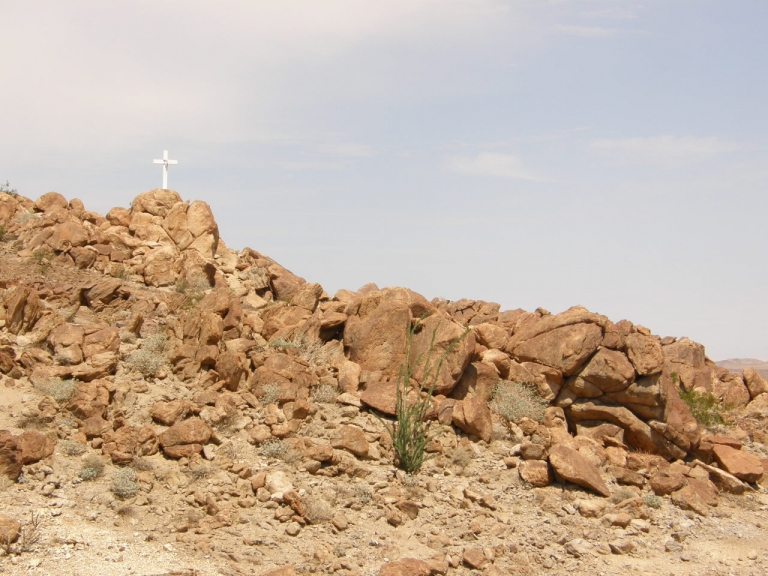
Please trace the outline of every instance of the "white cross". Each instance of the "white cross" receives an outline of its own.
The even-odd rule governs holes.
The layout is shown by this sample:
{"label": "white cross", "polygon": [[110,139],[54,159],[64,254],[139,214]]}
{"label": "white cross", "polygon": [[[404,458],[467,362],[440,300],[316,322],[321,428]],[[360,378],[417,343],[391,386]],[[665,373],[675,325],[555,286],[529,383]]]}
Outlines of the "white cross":
{"label": "white cross", "polygon": [[152,162],[155,164],[159,164],[163,165],[163,179],[162,188],[167,190],[167,185],[168,169],[169,165],[177,165],[178,161],[168,159],[168,151],[164,149],[163,155],[163,159],[156,159]]}

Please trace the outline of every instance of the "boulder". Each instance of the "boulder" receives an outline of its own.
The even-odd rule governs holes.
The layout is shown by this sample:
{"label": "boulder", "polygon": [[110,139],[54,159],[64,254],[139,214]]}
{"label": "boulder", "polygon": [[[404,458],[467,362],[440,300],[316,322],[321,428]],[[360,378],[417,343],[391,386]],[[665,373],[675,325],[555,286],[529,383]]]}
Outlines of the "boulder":
{"label": "boulder", "polygon": [[362,370],[379,372],[390,377],[395,377],[401,365],[405,362],[407,339],[407,331],[411,321],[411,312],[407,305],[396,302],[381,304],[365,316],[352,316],[347,320],[344,330],[344,343],[349,352],[349,359],[361,366]]}
{"label": "boulder", "polygon": [[513,358],[522,362],[528,361],[543,364],[557,369],[567,376],[574,374],[597,349],[602,339],[602,329],[596,324],[578,323],[553,329],[516,344],[511,351]]}
{"label": "boulder", "polygon": [[166,426],[172,426],[178,421],[182,420],[189,412],[191,407],[189,402],[185,400],[174,400],[166,402],[157,402],[152,405],[149,412],[154,421]]}
{"label": "boulder", "polygon": [[240,357],[236,354],[228,352],[223,352],[218,355],[215,362],[215,369],[219,376],[225,383],[225,389],[232,391],[237,391],[241,378],[245,372]]}
{"label": "boulder", "polygon": [[625,347],[627,356],[638,374],[642,376],[646,376],[660,372],[663,368],[664,356],[661,345],[657,339],[640,333],[632,333],[626,335],[624,339]]}
{"label": "boulder", "polygon": [[210,439],[213,432],[210,426],[197,417],[193,417],[176,423],[158,436],[158,440],[163,449],[173,446],[194,444],[203,445],[207,444]]}
{"label": "boulder", "polygon": [[386,562],[382,564],[378,572],[379,576],[430,576],[433,572],[432,567],[427,563],[421,560],[410,558],[404,558],[396,561]]}
{"label": "boulder", "polygon": [[21,452],[17,445],[18,436],[14,436],[10,431],[4,430],[0,430],[0,473],[15,482],[20,476],[23,464]]}
{"label": "boulder", "polygon": [[606,497],[610,495],[610,491],[603,481],[594,465],[577,451],[562,445],[556,445],[550,449],[548,459],[556,476]]}
{"label": "boulder", "polygon": [[16,438],[16,448],[21,452],[21,460],[24,465],[37,462],[49,456],[53,453],[55,444],[54,440],[50,437],[40,432],[33,430],[26,430],[21,435]]}
{"label": "boulder", "polygon": [[551,481],[549,467],[546,461],[542,460],[527,460],[519,463],[518,470],[521,479],[535,487],[544,487],[549,485]]}
{"label": "boulder", "polygon": [[155,189],[142,193],[135,197],[131,205],[131,214],[142,213],[146,213],[155,216],[165,217],[174,205],[182,201],[178,193],[174,191],[165,189]]}
{"label": "boulder", "polygon": [[48,192],[39,197],[35,202],[34,205],[37,210],[44,212],[56,208],[67,208],[68,203],[65,197],[59,193],[55,192]]}
{"label": "boulder", "polygon": [[759,457],[725,445],[717,444],[713,446],[713,456],[722,469],[743,481],[751,483],[757,482],[763,476],[763,468],[762,463]]}
{"label": "boulder", "polygon": [[668,495],[678,490],[687,484],[686,479],[681,472],[675,470],[670,467],[658,469],[649,480],[650,485],[655,494],[659,496],[663,496]]}
{"label": "boulder", "polygon": [[62,251],[70,249],[74,247],[81,247],[88,244],[89,236],[86,230],[80,223],[73,221],[67,221],[54,227],[52,235],[46,240],[46,244],[56,251]]}
{"label": "boulder", "polygon": [[750,398],[753,399],[761,394],[768,393],[768,382],[760,376],[754,368],[747,368],[743,370],[743,380],[749,392]]}
{"label": "boulder", "polygon": [[368,455],[369,445],[365,437],[363,430],[356,426],[350,425],[344,425],[339,428],[334,436],[331,440],[331,447],[346,450],[358,457],[364,457]]}
{"label": "boulder", "polygon": [[353,393],[357,393],[360,380],[361,368],[357,363],[349,361],[345,361],[339,369],[338,377],[339,387],[342,392]]}
{"label": "boulder", "polygon": [[594,355],[579,373],[579,377],[591,383],[604,393],[617,392],[626,389],[628,385],[635,380],[635,371],[632,365],[624,354],[607,348],[602,348]]}
{"label": "boulder", "polygon": [[3,302],[6,314],[5,319],[5,326],[7,330],[14,334],[22,334],[30,330],[41,316],[42,308],[38,294],[34,289],[26,286],[17,286],[17,287],[7,290],[3,296]]}
{"label": "boulder", "polygon": [[490,441],[493,429],[492,414],[486,402],[478,397],[470,397],[456,403],[453,407],[452,418],[453,424],[468,434],[473,435],[486,442]]}

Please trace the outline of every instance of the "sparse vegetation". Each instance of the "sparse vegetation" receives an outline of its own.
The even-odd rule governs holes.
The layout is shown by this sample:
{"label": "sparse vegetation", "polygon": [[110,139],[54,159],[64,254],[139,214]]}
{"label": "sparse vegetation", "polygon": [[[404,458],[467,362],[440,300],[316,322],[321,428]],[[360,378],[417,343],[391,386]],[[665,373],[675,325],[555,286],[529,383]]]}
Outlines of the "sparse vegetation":
{"label": "sparse vegetation", "polygon": [[456,446],[449,454],[451,464],[463,471],[471,462],[475,458],[475,454],[469,446]]}
{"label": "sparse vegetation", "polygon": [[[405,360],[399,371],[397,383],[395,417],[395,422],[387,424],[379,417],[390,437],[395,454],[395,465],[411,474],[418,472],[425,461],[431,458],[425,451],[427,444],[440,432],[430,428],[432,423],[424,420],[431,404],[430,400],[438,379],[443,361],[457,343],[468,334],[469,328],[459,337],[455,339],[446,347],[445,351],[436,358],[434,346],[438,325],[434,328],[427,352],[418,356],[412,369],[410,365],[411,348],[413,336],[421,325],[423,317],[407,328],[407,340]],[[422,380],[414,391],[418,397],[411,403],[408,398],[414,373],[420,371],[423,375]]]}
{"label": "sparse vegetation", "polygon": [[612,493],[610,497],[610,503],[617,504],[626,500],[633,498],[637,495],[633,490],[625,486],[619,488]]}
{"label": "sparse vegetation", "polygon": [[310,497],[305,500],[306,513],[305,516],[306,520],[311,524],[319,524],[327,521],[331,519],[333,515],[333,508],[329,502],[323,498],[317,497]]}
{"label": "sparse vegetation", "polygon": [[53,398],[60,403],[67,402],[72,396],[76,388],[76,380],[70,379],[62,380],[58,378],[52,378],[43,382],[38,388],[42,393]]}
{"label": "sparse vegetation", "polygon": [[275,384],[269,384],[263,387],[262,393],[259,399],[259,403],[263,405],[273,404],[277,404],[279,400],[280,396],[280,386]]}
{"label": "sparse vegetation", "polygon": [[327,384],[322,384],[314,387],[312,390],[312,400],[316,403],[334,403],[339,393],[335,387]]}
{"label": "sparse vegetation", "polygon": [[85,458],[81,467],[78,473],[79,478],[84,481],[93,481],[99,478],[103,473],[105,466],[104,460],[94,455],[90,455]]}
{"label": "sparse vegetation", "polygon": [[86,446],[80,442],[76,442],[65,440],[58,443],[57,447],[61,453],[70,456],[78,456],[84,454],[86,451]]}
{"label": "sparse vegetation", "polygon": [[44,522],[42,515],[40,513],[32,511],[30,514],[30,520],[22,524],[18,538],[14,544],[8,537],[0,538],[0,549],[4,551],[6,556],[13,555],[18,555],[31,551],[33,547],[41,541],[42,533],[42,529]]}
{"label": "sparse vegetation", "polygon": [[271,438],[262,444],[261,451],[262,455],[268,458],[281,459],[287,451],[287,447],[282,440],[275,438]]}
{"label": "sparse vegetation", "polygon": [[129,273],[125,266],[119,265],[112,269],[112,275],[116,278],[123,280],[125,280],[129,277]]}
{"label": "sparse vegetation", "polygon": [[50,268],[52,260],[55,256],[54,252],[47,246],[43,246],[33,251],[32,259],[39,268],[41,273],[45,273]]}
{"label": "sparse vegetation", "polygon": [[270,347],[285,351],[287,349],[295,349],[299,357],[314,367],[320,365],[327,364],[333,353],[318,339],[310,338],[304,334],[299,333],[293,335],[290,340],[280,337],[274,339],[269,343]]}
{"label": "sparse vegetation", "polygon": [[136,481],[136,472],[131,468],[123,468],[115,471],[112,478],[111,492],[119,499],[125,499],[133,497],[138,493],[139,489],[138,483]]}
{"label": "sparse vegetation", "polygon": [[9,194],[7,195],[15,196],[13,197],[18,196],[18,193],[16,189],[11,188],[8,180],[7,179],[5,183],[0,183],[0,193]]}
{"label": "sparse vegetation", "polygon": [[643,500],[646,506],[656,509],[661,508],[663,501],[662,499],[654,494],[647,494],[643,496]]}
{"label": "sparse vegetation", "polygon": [[139,372],[145,377],[154,377],[160,369],[167,365],[167,361],[163,354],[163,349],[166,342],[166,338],[163,334],[155,333],[146,337],[142,343],[140,349],[131,353],[126,360],[129,367]]}
{"label": "sparse vegetation", "polygon": [[694,390],[686,392],[679,388],[678,392],[680,397],[686,404],[699,425],[709,427],[724,423],[723,413],[730,408],[723,403],[710,393],[705,393]]}
{"label": "sparse vegetation", "polygon": [[523,416],[539,422],[543,420],[544,412],[548,404],[539,394],[534,384],[523,383],[501,380],[494,386],[489,403],[491,410],[497,413],[510,422],[518,422]]}
{"label": "sparse vegetation", "polygon": [[16,216],[15,221],[17,224],[22,225],[30,220],[39,218],[39,215],[31,212],[21,212]]}

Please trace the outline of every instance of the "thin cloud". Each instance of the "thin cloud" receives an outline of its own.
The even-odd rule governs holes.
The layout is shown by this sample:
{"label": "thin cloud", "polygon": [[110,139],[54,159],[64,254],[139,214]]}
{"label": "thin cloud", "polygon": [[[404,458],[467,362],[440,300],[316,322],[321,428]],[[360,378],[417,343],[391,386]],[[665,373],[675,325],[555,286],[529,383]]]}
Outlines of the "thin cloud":
{"label": "thin cloud", "polygon": [[604,9],[589,11],[583,14],[588,17],[620,20],[627,20],[636,19],[638,16],[637,11],[623,7],[613,7]]}
{"label": "thin cloud", "polygon": [[466,174],[511,179],[535,181],[541,179],[527,169],[518,157],[513,155],[489,152],[482,152],[473,157],[453,157],[448,165],[452,171]]}
{"label": "thin cloud", "polygon": [[592,26],[564,25],[556,25],[551,28],[556,32],[572,36],[583,38],[599,38],[612,37],[617,35],[619,31],[617,29],[604,27]]}
{"label": "thin cloud", "polygon": [[711,160],[723,154],[739,149],[739,144],[720,140],[716,137],[695,137],[691,136],[677,137],[666,135],[654,137],[617,139],[599,139],[592,142],[590,148],[602,154],[628,163],[639,164],[650,164],[668,167],[673,167]]}

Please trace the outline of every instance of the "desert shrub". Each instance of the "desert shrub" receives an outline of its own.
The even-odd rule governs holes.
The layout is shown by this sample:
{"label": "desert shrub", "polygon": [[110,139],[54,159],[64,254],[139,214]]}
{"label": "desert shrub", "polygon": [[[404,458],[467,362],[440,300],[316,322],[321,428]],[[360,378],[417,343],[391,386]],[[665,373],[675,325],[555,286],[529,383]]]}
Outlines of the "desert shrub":
{"label": "desert shrub", "polygon": [[259,403],[263,405],[273,404],[277,404],[279,400],[281,387],[276,384],[268,384],[263,387],[262,394],[259,399]]}
{"label": "desert shrub", "polygon": [[[417,357],[412,369],[410,359],[413,336],[419,328],[424,316],[411,325],[407,326],[407,342],[405,359],[398,374],[396,396],[395,421],[387,425],[378,415],[374,413],[384,425],[390,437],[395,455],[395,465],[411,474],[418,472],[425,461],[433,457],[425,453],[426,446],[439,432],[431,429],[431,423],[424,420],[431,405],[430,400],[438,379],[443,361],[457,343],[468,334],[469,328],[459,337],[453,340],[442,354],[436,357],[434,346],[438,326],[433,330],[428,350]],[[408,400],[408,393],[414,374],[419,372],[424,375],[418,385],[418,399],[411,404]]]}
{"label": "desert shrub", "polygon": [[14,197],[18,195],[18,193],[16,189],[11,188],[8,180],[7,179],[5,183],[0,183],[0,193],[8,194],[9,195],[14,196]]}
{"label": "desert shrub", "polygon": [[645,505],[651,508],[657,509],[661,508],[663,501],[661,498],[653,494],[646,494],[643,498]]}
{"label": "desert shrub", "polygon": [[85,458],[81,467],[78,473],[78,477],[85,481],[93,481],[100,477],[103,473],[105,466],[104,461],[96,455],[90,455]]}
{"label": "desert shrub", "polygon": [[116,278],[123,280],[125,280],[129,277],[129,273],[125,266],[119,265],[114,267],[112,271],[112,275]]}
{"label": "desert shrub", "polygon": [[610,495],[610,503],[617,504],[626,500],[636,497],[637,494],[631,489],[627,487],[620,487]]}
{"label": "desert shrub", "polygon": [[8,537],[0,537],[0,549],[4,551],[6,556],[13,555],[20,555],[21,553],[30,552],[36,544],[40,543],[42,536],[42,528],[45,523],[42,515],[34,511],[30,513],[30,521],[22,523],[18,538],[15,543],[11,543]]}
{"label": "desert shrub", "polygon": [[134,351],[127,357],[126,362],[130,368],[136,370],[146,377],[153,377],[162,367],[166,366],[167,362],[163,354],[163,349],[166,342],[166,337],[158,332],[145,337],[139,350]]}
{"label": "desert shrub", "polygon": [[527,417],[538,422],[543,421],[544,411],[548,405],[547,401],[540,396],[534,384],[522,383],[502,380],[496,383],[492,391],[489,407],[508,421],[517,422],[523,417]]}
{"label": "desert shrub", "polygon": [[22,225],[31,220],[39,218],[39,215],[31,212],[21,212],[16,216],[15,221],[17,224]]}
{"label": "desert shrub", "polygon": [[56,401],[60,403],[68,401],[72,396],[76,388],[76,384],[75,380],[71,379],[62,380],[58,378],[51,378],[46,380],[37,387],[45,395],[53,397]]}
{"label": "desert shrub", "polygon": [[270,347],[285,351],[287,349],[295,349],[299,358],[303,359],[311,366],[315,366],[327,364],[332,354],[332,350],[324,346],[324,344],[321,340],[309,337],[304,334],[294,334],[289,340],[279,336],[269,343]]}
{"label": "desert shrub", "polygon": [[144,457],[135,457],[131,463],[131,467],[135,470],[140,471],[154,471],[154,466],[153,462],[149,459]]}
{"label": "desert shrub", "polygon": [[304,503],[306,508],[305,519],[311,524],[318,524],[330,520],[333,515],[333,508],[329,502],[323,498],[317,497],[311,497],[306,499]]}
{"label": "desert shrub", "polygon": [[359,503],[364,505],[368,503],[372,500],[373,496],[372,490],[370,486],[366,484],[356,484],[353,488],[353,496]]}
{"label": "desert shrub", "polygon": [[61,453],[70,456],[76,456],[84,454],[86,451],[86,446],[79,442],[75,442],[67,440],[58,443],[57,447]]}
{"label": "desert shrub", "polygon": [[320,384],[322,385],[315,386],[312,391],[312,400],[316,403],[334,403],[339,393],[335,387],[327,384]]}
{"label": "desert shrub", "polygon": [[696,390],[692,390],[688,392],[679,389],[678,392],[680,397],[686,404],[689,408],[691,413],[699,425],[706,427],[710,427],[715,425],[724,423],[723,414],[729,407],[725,405],[710,393],[703,393]]}
{"label": "desert shrub", "polygon": [[136,495],[139,491],[139,487],[136,481],[136,472],[131,468],[123,468],[115,471],[112,478],[112,484],[110,490],[117,498],[124,499],[130,498]]}
{"label": "desert shrub", "polygon": [[266,441],[265,441],[261,448],[261,454],[267,458],[280,459],[287,453],[287,447],[282,440],[276,438],[272,438]]}
{"label": "desert shrub", "polygon": [[452,465],[458,467],[463,471],[471,462],[476,456],[475,452],[469,446],[457,446],[448,454]]}
{"label": "desert shrub", "polygon": [[32,258],[34,262],[39,268],[41,272],[45,273],[51,267],[51,262],[55,256],[54,252],[47,246],[43,246],[32,252]]}

